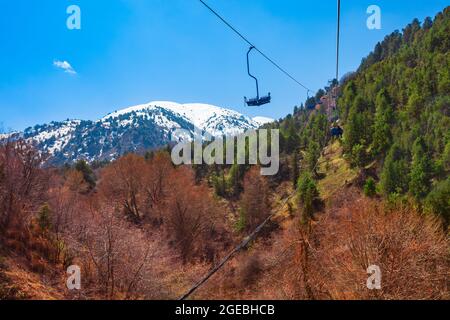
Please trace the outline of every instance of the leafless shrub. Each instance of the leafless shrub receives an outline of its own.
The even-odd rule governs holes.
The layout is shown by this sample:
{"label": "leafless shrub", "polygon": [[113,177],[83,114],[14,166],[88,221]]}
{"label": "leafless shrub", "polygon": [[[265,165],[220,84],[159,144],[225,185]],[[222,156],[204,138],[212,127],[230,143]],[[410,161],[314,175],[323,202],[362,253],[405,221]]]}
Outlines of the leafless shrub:
{"label": "leafless shrub", "polygon": [[36,210],[46,199],[46,192],[48,188],[48,177],[44,171],[40,168],[42,162],[42,158],[34,148],[23,141],[8,141],[0,144],[0,228],[7,229],[11,223],[17,225],[24,227],[29,223],[32,215]]}
{"label": "leafless shrub", "polygon": [[184,264],[194,256],[201,256],[205,251],[207,242],[212,243],[215,231],[214,222],[215,210],[213,202],[209,194],[209,190],[204,186],[196,186],[192,170],[187,168],[180,168],[173,173],[171,181],[173,181],[170,196],[167,202],[167,206],[166,210],[167,214],[167,229],[181,253]]}
{"label": "leafless shrub", "polygon": [[144,233],[139,230],[136,226],[132,225],[116,215],[113,207],[105,205],[93,213],[93,218],[86,230],[85,237],[81,247],[84,252],[80,252],[79,256],[88,258],[86,262],[86,269],[92,268],[92,280],[98,285],[99,291],[107,297],[112,299],[121,298],[131,299],[145,296],[150,297],[152,293],[153,278],[151,274],[150,262],[152,255],[152,248],[146,239]]}
{"label": "leafless shrub", "polygon": [[[318,247],[311,251],[311,265],[314,272],[309,280],[319,298],[347,299],[448,299],[449,257],[449,244],[439,222],[430,217],[422,216],[413,209],[404,207],[389,210],[373,201],[363,199],[346,206],[339,212],[323,220],[314,235]],[[368,277],[367,268],[371,265],[379,265],[382,273],[382,290],[368,290],[366,283]]]}
{"label": "leafless shrub", "polygon": [[269,189],[267,181],[260,173],[260,169],[257,167],[253,167],[246,175],[244,179],[244,191],[241,198],[241,207],[246,229],[248,230],[252,230],[268,217],[271,211],[269,196]]}
{"label": "leafless shrub", "polygon": [[120,208],[127,215],[137,221],[141,221],[145,219],[161,219],[159,208],[167,197],[168,179],[173,168],[167,154],[162,153],[158,153],[152,160],[147,162],[143,157],[132,154],[123,157],[118,160],[103,170],[99,189],[101,194],[118,208]]}

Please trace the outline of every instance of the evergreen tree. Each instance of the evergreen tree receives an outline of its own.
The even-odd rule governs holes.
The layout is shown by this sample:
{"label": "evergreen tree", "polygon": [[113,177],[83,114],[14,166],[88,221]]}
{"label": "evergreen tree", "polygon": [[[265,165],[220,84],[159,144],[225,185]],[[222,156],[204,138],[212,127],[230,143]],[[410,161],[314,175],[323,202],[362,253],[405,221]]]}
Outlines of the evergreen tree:
{"label": "evergreen tree", "polygon": [[391,128],[392,120],[394,116],[392,108],[388,99],[386,91],[382,89],[377,97],[376,104],[376,108],[375,119],[373,127],[373,135],[372,150],[375,155],[383,156],[389,147],[391,143],[392,139]]}
{"label": "evergreen tree", "polygon": [[319,144],[315,141],[311,141],[309,144],[306,157],[306,161],[309,171],[315,174],[316,170],[317,163],[320,157],[321,151],[320,153],[320,148]]}
{"label": "evergreen tree", "polygon": [[449,140],[446,145],[444,151],[442,155],[442,161],[443,168],[448,174],[450,171],[450,140]]}
{"label": "evergreen tree", "polygon": [[424,20],[423,25],[423,29],[426,30],[430,30],[433,25],[433,19],[432,21],[431,17],[428,17]]}
{"label": "evergreen tree", "polygon": [[315,108],[316,104],[316,99],[314,97],[310,97],[306,100],[305,105],[305,107],[309,110],[311,110]]}
{"label": "evergreen tree", "polygon": [[48,204],[44,204],[41,208],[38,213],[38,224],[41,230],[45,232],[49,230],[51,227],[51,212],[50,208]]}
{"label": "evergreen tree", "polygon": [[407,44],[408,44],[412,43],[415,39],[415,36],[417,33],[421,28],[419,20],[417,18],[415,19],[414,19],[412,23],[408,24],[406,28],[403,31],[404,42]]}
{"label": "evergreen tree", "polygon": [[427,195],[430,190],[431,186],[432,168],[429,154],[428,154],[426,145],[422,137],[418,137],[414,143],[412,153],[412,159],[410,175],[410,182],[409,186],[411,194],[418,200],[423,198]]}
{"label": "evergreen tree", "polygon": [[425,204],[426,207],[429,212],[436,214],[442,218],[447,228],[450,224],[450,177],[447,177],[447,179],[438,183],[434,189],[430,192],[426,199]]}
{"label": "evergreen tree", "polygon": [[326,93],[325,90],[321,89],[320,88],[316,94],[315,99],[316,104],[317,103],[319,103],[322,97],[325,96]]}
{"label": "evergreen tree", "polygon": [[374,197],[376,194],[376,185],[375,180],[371,177],[369,177],[366,181],[364,187],[364,194],[368,197]]}
{"label": "evergreen tree", "polygon": [[299,207],[301,210],[301,223],[307,223],[311,219],[315,210],[315,203],[320,199],[318,190],[315,182],[312,176],[309,172],[304,172],[300,177],[297,184],[297,195]]}
{"label": "evergreen tree", "polygon": [[292,119],[288,122],[288,126],[286,134],[286,142],[285,149],[286,153],[290,154],[294,152],[297,148],[299,144],[299,138],[297,134],[297,131],[295,127],[294,121]]}
{"label": "evergreen tree", "polygon": [[243,165],[241,165],[234,163],[231,167],[230,172],[229,170],[228,184],[230,191],[230,192],[233,196],[238,197],[242,191],[242,180],[245,172],[243,169]]}
{"label": "evergreen tree", "polygon": [[398,144],[394,144],[391,148],[385,160],[383,168],[381,175],[381,180],[380,182],[382,191],[386,195],[393,193],[405,193],[408,189],[408,167],[406,162],[403,158],[403,153]]}
{"label": "evergreen tree", "polygon": [[354,146],[361,143],[364,139],[366,128],[368,124],[363,114],[365,108],[365,104],[364,100],[361,96],[357,96],[355,99],[349,112],[347,123],[344,133],[344,147],[347,152],[351,152]]}
{"label": "evergreen tree", "polygon": [[295,187],[296,189],[299,176],[299,161],[298,152],[294,152],[293,156],[292,157],[292,165],[291,163],[292,171],[291,176],[293,183],[294,189]]}
{"label": "evergreen tree", "polygon": [[83,177],[86,183],[89,185],[90,189],[94,189],[96,185],[96,178],[93,171],[87,162],[83,160],[79,160],[75,165],[75,169],[83,174]]}

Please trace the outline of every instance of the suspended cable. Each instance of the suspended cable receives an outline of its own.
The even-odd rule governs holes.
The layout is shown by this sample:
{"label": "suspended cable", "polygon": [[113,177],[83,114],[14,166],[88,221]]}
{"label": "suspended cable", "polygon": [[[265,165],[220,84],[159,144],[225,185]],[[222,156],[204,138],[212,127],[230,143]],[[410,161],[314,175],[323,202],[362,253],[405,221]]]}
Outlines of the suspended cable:
{"label": "suspended cable", "polygon": [[261,54],[261,55],[278,69],[292,80],[305,89],[311,91],[311,90],[300,82],[284,69],[277,63],[272,59],[270,58],[250,41],[241,33],[221,16],[221,15],[202,0],[198,0],[218,18],[225,24],[233,31],[242,39],[248,44]]}
{"label": "suspended cable", "polygon": [[271,213],[251,234],[245,238],[217,265],[209,272],[197,283],[186,292],[179,300],[186,300],[190,296],[205,283],[217,272],[236,254],[240,251],[248,247],[251,242],[255,240],[258,235],[263,229],[275,216],[279,210],[283,209],[286,204],[296,195],[292,194],[283,200],[285,201],[280,204],[279,209]]}
{"label": "suspended cable", "polygon": [[339,81],[339,68],[340,50],[340,31],[341,11],[341,1],[339,0],[337,0],[337,41],[336,60],[336,80]]}

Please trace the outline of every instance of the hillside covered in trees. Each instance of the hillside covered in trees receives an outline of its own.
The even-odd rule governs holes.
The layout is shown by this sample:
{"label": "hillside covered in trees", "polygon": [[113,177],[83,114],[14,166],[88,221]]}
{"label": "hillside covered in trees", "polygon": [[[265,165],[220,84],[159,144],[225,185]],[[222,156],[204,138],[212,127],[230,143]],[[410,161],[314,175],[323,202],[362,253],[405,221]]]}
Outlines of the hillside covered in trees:
{"label": "hillside covered in trees", "polygon": [[422,24],[416,19],[404,29],[402,33],[394,32],[378,45],[361,66],[360,70],[343,84],[342,95],[339,101],[339,112],[345,125],[344,149],[352,165],[360,168],[375,167],[378,181],[378,192],[387,197],[404,198],[410,196],[424,209],[439,214],[445,221],[447,226],[450,222],[450,176],[450,9],[446,8],[442,13],[438,14],[434,20],[427,18]]}
{"label": "hillside covered in trees", "polygon": [[[44,167],[43,155],[22,141],[8,141],[0,146],[0,299],[177,299],[217,265],[237,246],[241,249],[189,298],[196,299],[448,299],[450,183],[450,7],[432,19],[415,20],[401,32],[394,32],[376,47],[356,72],[333,82],[294,110],[292,114],[264,127],[280,130],[280,170],[276,176],[262,177],[258,165],[209,165],[173,166],[169,148],[140,155],[131,153],[111,162],[89,164],[83,161],[61,167]],[[82,271],[82,290],[70,290],[66,287],[67,267],[76,264]],[[367,268],[372,265],[380,266],[383,282],[380,290],[369,290],[366,285]],[[332,134],[332,128],[343,128],[343,136]],[[257,237],[247,238],[255,229],[259,231]]]}
{"label": "hillside covered in trees", "polygon": [[[293,183],[297,181],[299,171],[312,171],[316,179],[320,179],[315,169],[321,153],[330,140],[330,128],[336,118],[345,131],[342,140],[344,157],[351,167],[361,172],[363,177],[367,178],[367,188],[373,188],[368,192],[395,201],[415,202],[422,210],[439,214],[448,227],[450,216],[450,176],[450,7],[432,19],[427,17],[422,24],[416,19],[401,32],[396,31],[377,44],[374,51],[364,58],[357,72],[346,75],[339,85],[339,95],[337,103],[336,117],[331,118],[321,101],[337,82],[317,92],[316,96],[309,99],[291,115],[271,126],[282,130],[281,148],[285,156],[285,168],[289,167]],[[290,164],[297,163],[301,158],[300,169]]]}

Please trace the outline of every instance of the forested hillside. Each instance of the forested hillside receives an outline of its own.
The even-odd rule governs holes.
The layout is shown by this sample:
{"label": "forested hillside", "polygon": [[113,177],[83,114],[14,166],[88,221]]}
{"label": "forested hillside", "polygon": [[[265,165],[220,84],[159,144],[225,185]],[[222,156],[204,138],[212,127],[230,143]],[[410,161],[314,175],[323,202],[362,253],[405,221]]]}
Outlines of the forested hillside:
{"label": "forested hillside", "polygon": [[448,224],[450,220],[450,209],[448,201],[450,195],[450,7],[441,12],[434,20],[427,18],[422,24],[416,19],[404,29],[403,33],[395,32],[382,41],[363,63],[359,71],[344,83],[339,104],[339,112],[345,125],[343,144],[351,164],[357,167],[376,166],[379,179],[378,192],[387,197],[397,197],[411,196],[419,204],[424,204],[426,209],[440,214]]}
{"label": "forested hillside", "polygon": [[413,202],[425,211],[439,214],[448,226],[450,210],[450,123],[450,6],[433,19],[427,17],[422,24],[417,18],[401,32],[396,31],[377,44],[374,51],[364,58],[357,72],[346,75],[339,85],[337,108],[338,117],[331,118],[321,101],[337,82],[317,92],[316,96],[308,99],[304,105],[295,108],[294,113],[275,123],[272,127],[281,129],[281,149],[285,155],[282,173],[288,171],[293,181],[297,181],[299,171],[311,171],[316,179],[321,179],[315,171],[321,152],[331,138],[329,129],[337,118],[344,131],[342,142],[344,149],[344,157],[354,169],[370,173],[366,188],[372,188],[371,195],[378,194],[393,201]]}

